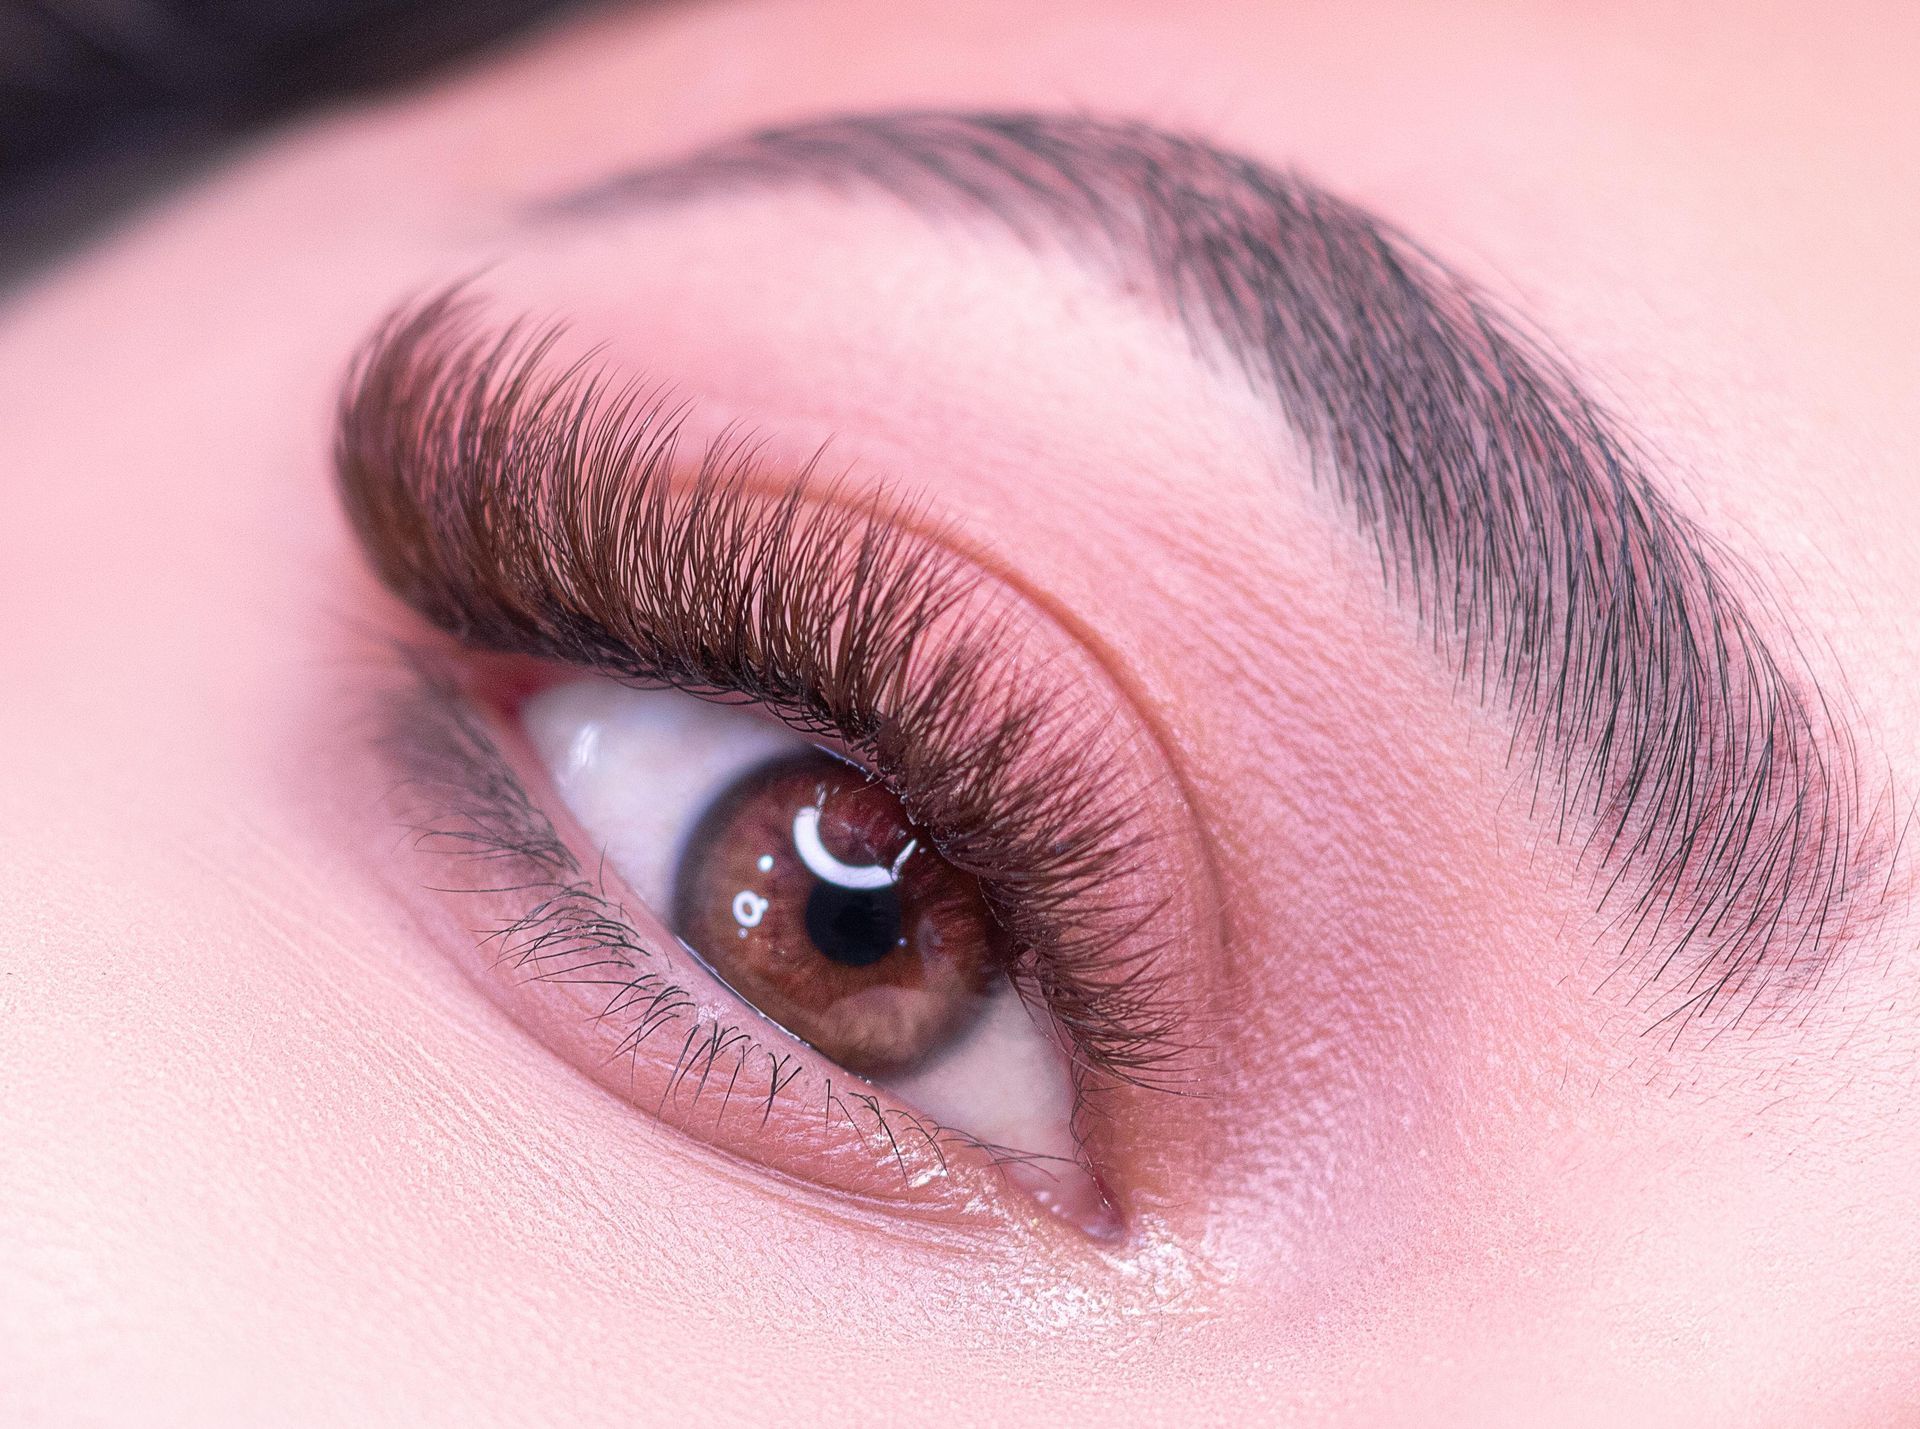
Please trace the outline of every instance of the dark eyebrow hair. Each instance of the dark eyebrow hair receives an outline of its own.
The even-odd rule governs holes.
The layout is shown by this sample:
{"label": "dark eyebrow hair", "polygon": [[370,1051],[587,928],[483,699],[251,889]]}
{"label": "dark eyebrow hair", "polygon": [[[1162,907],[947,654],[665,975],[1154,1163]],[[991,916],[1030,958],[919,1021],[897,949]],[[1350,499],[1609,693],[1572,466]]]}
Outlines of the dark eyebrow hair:
{"label": "dark eyebrow hair", "polygon": [[1378,548],[1384,580],[1432,632],[1462,681],[1481,701],[1503,700],[1514,718],[1513,756],[1532,777],[1535,813],[1560,841],[1575,841],[1625,956],[1612,971],[1672,1034],[1796,1006],[1831,973],[1849,934],[1883,907],[1898,848],[1891,783],[1869,797],[1858,746],[1838,701],[1824,695],[1790,634],[1769,639],[1754,612],[1772,610],[1757,581],[1659,490],[1642,455],[1560,361],[1460,277],[1378,219],[1310,183],[1234,153],[1137,123],[1026,113],[903,112],[836,118],[760,132],[610,180],[552,206],[576,215],[785,186],[886,194],[928,216],[997,226],[1033,248],[1064,248],[1142,293],[1184,328],[1205,360],[1224,361],[1273,398],[1312,452],[1314,479],[1335,492]]}

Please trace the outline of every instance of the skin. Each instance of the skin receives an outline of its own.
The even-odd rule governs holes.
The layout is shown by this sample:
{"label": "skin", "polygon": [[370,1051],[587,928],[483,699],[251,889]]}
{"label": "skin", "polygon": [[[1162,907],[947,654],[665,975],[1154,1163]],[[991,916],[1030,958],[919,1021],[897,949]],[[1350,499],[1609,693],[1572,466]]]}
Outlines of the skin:
{"label": "skin", "polygon": [[[1916,105],[1903,70],[1920,37],[1906,6],[1615,6],[1544,15],[1499,5],[942,7],[837,3],[686,6],[577,24],[431,89],[280,132],[14,296],[0,320],[0,601],[8,690],[0,721],[0,1408],[8,1421],[923,1422],[1111,1417],[1158,1422],[1860,1425],[1898,1423],[1920,1398],[1916,941],[1906,884],[1804,1018],[1673,1050],[1603,977],[1615,956],[1572,855],[1528,822],[1499,713],[1463,702],[1340,510],[1310,487],[1275,417],[1159,320],[1064,260],[934,229],[879,202],[757,196],[559,232],[520,224],[526,202],[757,123],[910,103],[1079,109],[1148,119],[1301,171],[1386,216],[1540,327],[1644,440],[1675,500],[1756,570],[1896,788],[1920,787],[1919,566]],[[1198,852],[1205,903],[1174,949],[1209,1038],[1204,1098],[1125,1098],[1112,1151],[1143,1228],[1102,1253],[992,1186],[971,1218],[847,1201],[694,1143],[578,1073],[462,971],[456,918],[427,919],[368,862],[380,789],[353,714],[395,663],[374,635],[410,628],[364,572],[329,488],[330,403],[346,356],[395,302],[482,265],[500,310],[563,314],[625,368],[670,381],[708,420],[747,419],[788,459],[828,438],[839,465],[921,494],[969,553],[1046,612],[1111,682],[1180,790],[1162,830]]]}

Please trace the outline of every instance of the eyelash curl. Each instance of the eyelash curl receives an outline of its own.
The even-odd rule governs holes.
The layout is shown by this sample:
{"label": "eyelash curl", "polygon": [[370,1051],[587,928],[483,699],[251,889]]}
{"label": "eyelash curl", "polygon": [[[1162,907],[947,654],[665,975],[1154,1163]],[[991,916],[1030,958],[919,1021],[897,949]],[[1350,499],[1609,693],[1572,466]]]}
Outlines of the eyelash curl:
{"label": "eyelash curl", "polygon": [[801,732],[833,742],[884,780],[950,865],[975,878],[1014,950],[1007,972],[1065,1031],[1082,1092],[1092,1072],[1139,1085],[1170,1087],[1181,1081],[1183,1017],[1157,964],[1166,940],[1149,933],[1166,900],[1136,892],[1151,852],[1132,796],[1139,777],[1070,678],[1016,657],[1027,615],[886,490],[855,497],[807,467],[776,483],[756,442],[725,432],[689,461],[683,451],[687,410],[587,359],[557,364],[558,325],[483,328],[477,300],[456,288],[395,314],[354,364],[342,397],[336,463],[344,506],[385,585],[428,621],[466,648],[565,662],[627,681],[760,706]]}

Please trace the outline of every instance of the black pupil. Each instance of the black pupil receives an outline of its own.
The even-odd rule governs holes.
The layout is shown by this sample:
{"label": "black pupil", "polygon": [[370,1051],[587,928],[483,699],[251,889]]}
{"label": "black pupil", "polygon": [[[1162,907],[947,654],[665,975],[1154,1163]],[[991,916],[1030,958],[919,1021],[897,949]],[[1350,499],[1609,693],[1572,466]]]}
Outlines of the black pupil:
{"label": "black pupil", "polygon": [[837,964],[861,969],[878,962],[894,950],[900,941],[902,920],[901,902],[897,888],[853,889],[817,880],[806,902],[804,918],[806,930],[819,951]]}

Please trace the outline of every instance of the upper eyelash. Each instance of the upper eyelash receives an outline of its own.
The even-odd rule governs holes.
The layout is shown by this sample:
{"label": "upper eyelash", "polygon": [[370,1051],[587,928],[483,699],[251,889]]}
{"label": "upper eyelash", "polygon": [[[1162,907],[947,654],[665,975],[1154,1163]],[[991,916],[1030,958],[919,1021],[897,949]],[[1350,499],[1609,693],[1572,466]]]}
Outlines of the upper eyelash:
{"label": "upper eyelash", "polygon": [[979,574],[942,544],[912,534],[906,509],[882,495],[852,504],[820,499],[806,471],[776,500],[755,494],[759,452],[736,435],[709,444],[690,481],[676,482],[683,411],[587,362],[551,368],[558,327],[482,330],[475,301],[454,290],[396,314],[357,361],[343,392],[336,460],[345,508],[386,585],[466,646],[544,657],[717,698],[755,701],[800,730],[833,736],[888,783],[951,864],[975,877],[1020,954],[1010,972],[1042,997],[1075,1046],[1077,1064],[1139,1083],[1170,1084],[1186,1050],[1148,928],[1160,905],[1129,902],[1125,890],[1145,851],[1113,757],[1074,729],[1074,689],[1009,667],[1012,611],[984,595]]}

